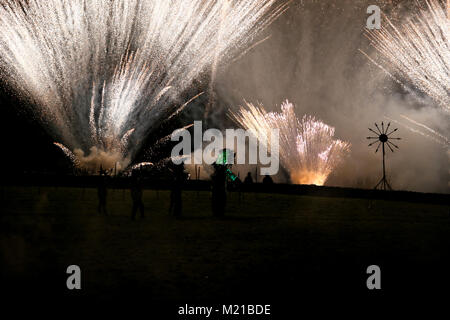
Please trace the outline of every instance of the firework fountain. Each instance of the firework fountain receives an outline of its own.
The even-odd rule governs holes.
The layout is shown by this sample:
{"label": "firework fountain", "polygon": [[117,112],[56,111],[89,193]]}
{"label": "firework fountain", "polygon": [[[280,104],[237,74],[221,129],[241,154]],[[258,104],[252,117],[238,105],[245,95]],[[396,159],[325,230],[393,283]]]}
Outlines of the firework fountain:
{"label": "firework fountain", "polygon": [[[368,32],[368,36],[374,47],[381,55],[381,63],[365,54],[370,60],[380,67],[405,88],[424,93],[433,99],[437,105],[441,107],[447,117],[450,110],[450,18],[447,13],[450,8],[450,1],[447,1],[447,9],[437,0],[425,0],[426,9],[422,9],[401,27],[397,27],[388,19],[388,26],[377,31]],[[445,146],[449,146],[448,138],[434,130],[405,116],[401,117],[409,122],[406,127]],[[417,129],[411,128],[412,124]]]}
{"label": "firework fountain", "polygon": [[296,184],[307,184],[324,185],[329,175],[342,161],[348,152],[350,147],[349,143],[334,139],[335,129],[316,119],[314,117],[305,115],[300,119],[297,118],[292,104],[287,101],[281,105],[281,113],[273,112],[267,113],[262,105],[256,106],[251,103],[246,103],[246,107],[241,107],[237,113],[232,112],[231,117],[244,128],[248,130],[270,149],[270,133],[272,129],[279,129],[280,139],[279,144],[280,160],[282,165],[289,173],[292,182]]}
{"label": "firework fountain", "polygon": [[226,11],[221,1],[189,0],[97,0],[93,1],[81,0],[30,0],[24,1],[3,0],[0,4],[0,68],[2,79],[33,107],[33,112],[55,139],[59,147],[78,165],[94,170],[100,166],[124,168],[129,165],[144,139],[157,125],[187,105],[180,100],[180,95],[209,68],[216,70],[219,62],[226,62],[285,9],[285,5],[278,5],[276,0],[253,1],[249,0],[226,1]]}

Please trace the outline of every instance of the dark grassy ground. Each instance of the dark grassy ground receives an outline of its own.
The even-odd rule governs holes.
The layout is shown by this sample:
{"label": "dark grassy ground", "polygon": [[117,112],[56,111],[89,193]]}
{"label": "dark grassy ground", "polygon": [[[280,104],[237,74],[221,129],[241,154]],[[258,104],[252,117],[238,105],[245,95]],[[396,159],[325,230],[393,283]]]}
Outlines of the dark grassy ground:
{"label": "dark grassy ground", "polygon": [[[2,289],[11,299],[32,297],[46,301],[53,299],[85,301],[142,301],[166,304],[201,302],[222,303],[273,303],[284,301],[286,305],[318,298],[343,299],[384,297],[441,295],[440,289],[449,290],[448,262],[450,243],[449,206],[337,198],[318,198],[299,196],[260,194],[243,194],[241,201],[236,194],[229,194],[226,219],[211,218],[210,194],[206,192],[183,192],[184,217],[178,220],[168,216],[169,192],[144,191],[147,219],[130,221],[130,191],[109,190],[108,201],[109,217],[97,214],[97,195],[95,189],[48,188],[2,188],[0,235]],[[73,263],[82,268],[82,291],[74,292],[66,290],[66,268]],[[369,291],[366,287],[366,268],[373,264],[380,265],[382,272],[382,292]]]}

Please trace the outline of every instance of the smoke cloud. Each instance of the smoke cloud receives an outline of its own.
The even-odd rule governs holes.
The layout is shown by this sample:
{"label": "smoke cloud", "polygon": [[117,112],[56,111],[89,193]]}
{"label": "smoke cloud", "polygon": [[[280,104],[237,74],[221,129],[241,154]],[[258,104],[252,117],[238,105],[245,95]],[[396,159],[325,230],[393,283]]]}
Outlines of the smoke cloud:
{"label": "smoke cloud", "polygon": [[82,149],[74,149],[74,155],[79,165],[83,168],[90,172],[96,173],[101,167],[105,170],[109,170],[114,169],[118,172],[126,168],[130,163],[130,158],[123,158],[123,154],[119,151],[106,151],[99,149],[96,147],[90,147],[90,154],[85,154]]}

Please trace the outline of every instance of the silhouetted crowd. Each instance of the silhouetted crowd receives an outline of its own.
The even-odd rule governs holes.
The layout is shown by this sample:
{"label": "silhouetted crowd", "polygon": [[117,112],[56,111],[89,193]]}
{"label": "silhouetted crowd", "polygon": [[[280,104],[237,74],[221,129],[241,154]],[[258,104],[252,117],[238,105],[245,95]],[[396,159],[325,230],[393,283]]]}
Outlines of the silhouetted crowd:
{"label": "silhouetted crowd", "polygon": [[[212,214],[216,217],[225,217],[227,198],[227,190],[239,191],[239,198],[241,190],[248,190],[254,183],[251,172],[249,172],[242,183],[239,177],[235,176],[227,165],[213,164],[214,173],[211,176],[211,190],[212,194],[211,201]],[[182,202],[182,191],[185,183],[190,176],[185,172],[184,164],[176,165],[172,163],[169,169],[171,173],[169,215],[178,218],[182,216],[183,207]],[[132,202],[131,215],[131,219],[135,220],[139,211],[141,220],[145,218],[145,206],[143,200],[143,179],[141,169],[132,170],[129,187]],[[98,180],[98,210],[99,214],[108,215],[107,206],[108,184],[109,172],[100,168]],[[270,176],[266,175],[263,179],[263,185],[268,187],[275,184]]]}

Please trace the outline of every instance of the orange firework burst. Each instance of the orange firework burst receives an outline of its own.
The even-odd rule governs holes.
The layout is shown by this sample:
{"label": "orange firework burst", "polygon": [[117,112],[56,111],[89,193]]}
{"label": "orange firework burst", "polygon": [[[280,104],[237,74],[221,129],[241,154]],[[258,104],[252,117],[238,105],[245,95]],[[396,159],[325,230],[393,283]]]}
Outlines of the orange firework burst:
{"label": "orange firework burst", "polygon": [[280,136],[279,144],[280,160],[282,164],[289,173],[292,182],[296,184],[307,184],[324,185],[329,175],[342,161],[349,151],[350,144],[340,140],[334,139],[335,129],[318,120],[311,116],[304,115],[300,120],[295,113],[293,104],[286,101],[281,106],[281,113],[273,112],[267,114],[262,105],[258,107],[250,103],[246,103],[246,107],[241,107],[239,111],[231,114],[232,118],[243,127],[247,129],[261,141],[266,147],[271,149],[269,136],[272,129],[278,129]]}

